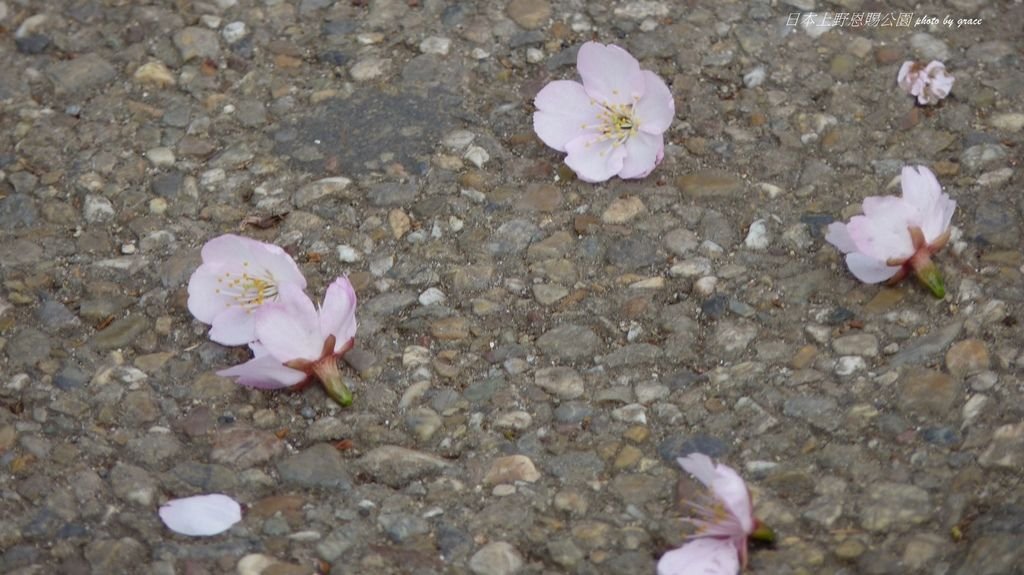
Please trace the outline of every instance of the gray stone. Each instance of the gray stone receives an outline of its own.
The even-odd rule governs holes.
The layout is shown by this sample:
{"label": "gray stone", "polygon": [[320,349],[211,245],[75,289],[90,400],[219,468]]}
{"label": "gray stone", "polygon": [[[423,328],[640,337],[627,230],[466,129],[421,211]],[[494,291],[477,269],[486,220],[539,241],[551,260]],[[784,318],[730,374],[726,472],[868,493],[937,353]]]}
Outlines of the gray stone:
{"label": "gray stone", "polygon": [[927,360],[940,353],[956,339],[964,325],[963,321],[955,321],[925,336],[916,339],[903,347],[889,362],[892,367],[896,367],[923,363]]}
{"label": "gray stone", "polygon": [[484,245],[485,250],[494,256],[504,256],[518,253],[524,250],[533,242],[542,238],[543,234],[537,225],[531,221],[523,219],[514,219],[502,224]]}
{"label": "gray stone", "polygon": [[877,357],[879,345],[878,339],[875,335],[866,333],[857,333],[836,338],[832,343],[833,350],[840,355],[850,355],[870,357]]}
{"label": "gray stone", "polygon": [[430,454],[392,445],[386,445],[372,449],[355,462],[356,466],[376,480],[397,489],[404,487],[414,480],[430,477],[439,474],[451,465],[445,460]]}
{"label": "gray stone", "polygon": [[1002,425],[996,429],[989,445],[979,458],[979,464],[985,467],[999,467],[1014,470],[1024,467],[1024,423]]}
{"label": "gray stone", "polygon": [[216,32],[207,28],[195,27],[187,27],[175,33],[173,39],[175,45],[178,49],[183,60],[187,62],[195,58],[216,60],[220,54],[219,38]]}
{"label": "gray stone", "polygon": [[411,204],[415,199],[418,192],[418,188],[416,184],[412,182],[405,183],[383,183],[374,185],[369,188],[367,192],[367,197],[371,205],[378,207],[395,206],[405,206]]}
{"label": "gray stone", "polygon": [[839,423],[837,416],[838,406],[837,402],[834,398],[825,396],[798,396],[785,401],[782,412],[787,416],[804,420],[817,427],[828,430],[833,430],[837,428]]}
{"label": "gray stone", "polygon": [[284,449],[284,444],[274,433],[242,427],[237,427],[220,432],[216,435],[210,456],[213,461],[226,464],[236,468],[243,469],[265,462],[280,454]]}
{"label": "gray stone", "polygon": [[657,244],[648,238],[636,236],[631,236],[612,243],[608,248],[605,254],[608,263],[626,270],[635,270],[653,265],[658,261]]}
{"label": "gray stone", "polygon": [[378,523],[388,538],[395,543],[403,543],[408,539],[415,536],[429,533],[430,529],[429,523],[425,520],[418,516],[405,513],[382,513],[378,518]]}
{"label": "gray stone", "polygon": [[583,378],[573,369],[568,367],[550,367],[537,370],[535,377],[535,384],[549,393],[561,399],[575,399],[584,394],[585,390]]}
{"label": "gray stone", "polygon": [[144,507],[150,507],[154,503],[157,490],[156,480],[145,470],[135,466],[118,462],[110,472],[110,480],[114,494],[121,499],[126,502]]}
{"label": "gray stone", "polygon": [[29,327],[19,331],[7,344],[6,351],[9,363],[12,367],[17,368],[34,365],[41,360],[49,356],[52,348],[51,338],[43,332],[37,329]]}
{"label": "gray stone", "polygon": [[489,543],[476,552],[469,561],[469,568],[476,575],[513,575],[521,570],[524,565],[524,561],[518,550],[508,542],[502,541],[498,541]]}
{"label": "gray stone", "polygon": [[131,315],[114,322],[93,336],[89,343],[97,350],[109,350],[127,347],[151,327],[147,318],[141,315]]}
{"label": "gray stone", "polygon": [[601,344],[600,338],[590,329],[586,327],[572,324],[568,324],[550,330],[537,339],[537,346],[541,352],[556,359],[571,360],[589,358],[595,355]]}
{"label": "gray stone", "polygon": [[998,248],[1011,249],[1019,248],[1021,235],[1020,219],[1013,208],[1006,204],[996,201],[979,202],[975,216],[973,234],[979,242]]}
{"label": "gray stone", "polygon": [[895,531],[903,531],[914,525],[922,524],[932,518],[933,510],[928,492],[918,486],[886,482],[872,484],[866,491],[867,497],[860,510],[860,520],[862,527],[871,532],[881,533]]}
{"label": "gray stone", "polygon": [[119,539],[97,539],[85,544],[84,555],[94,573],[102,573],[107,574],[136,572],[137,568],[147,562],[149,552],[143,544],[130,537],[126,537]]}
{"label": "gray stone", "polygon": [[91,53],[69,60],[61,61],[51,65],[46,69],[46,74],[53,84],[57,94],[84,97],[90,92],[106,85],[115,79],[117,73],[114,66],[97,54]]}

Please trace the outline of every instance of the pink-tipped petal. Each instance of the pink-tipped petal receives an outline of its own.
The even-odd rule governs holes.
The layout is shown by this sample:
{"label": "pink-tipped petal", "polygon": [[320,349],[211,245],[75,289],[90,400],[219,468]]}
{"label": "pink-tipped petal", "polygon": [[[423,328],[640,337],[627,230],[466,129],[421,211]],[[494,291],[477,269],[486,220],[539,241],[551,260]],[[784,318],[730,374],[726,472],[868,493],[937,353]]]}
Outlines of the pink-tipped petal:
{"label": "pink-tipped petal", "polygon": [[264,277],[271,276],[276,284],[292,283],[304,290],[306,286],[306,280],[294,259],[281,248],[275,245],[263,243],[259,243],[255,248],[251,249],[251,267],[264,272]]}
{"label": "pink-tipped petal", "polygon": [[256,339],[255,330],[255,313],[238,306],[233,306],[225,309],[215,317],[211,324],[211,328],[208,334],[211,340],[226,346],[231,346],[248,344]]}
{"label": "pink-tipped petal", "polygon": [[335,336],[335,352],[340,349],[356,335],[356,322],[355,313],[357,300],[354,288],[346,277],[338,277],[327,289],[323,303],[319,313],[320,319],[321,333],[325,335],[331,334]]}
{"label": "pink-tipped petal", "polygon": [[632,104],[635,100],[644,96],[645,81],[638,61],[626,51],[616,45],[605,45],[594,42],[587,42],[578,51],[577,66],[587,94],[602,104]]}
{"label": "pink-tipped petal", "polygon": [[646,133],[659,135],[665,132],[670,126],[675,116],[675,108],[674,99],[669,88],[657,74],[647,70],[642,71],[645,82],[645,95],[634,105],[634,110],[640,121],[639,130]]}
{"label": "pink-tipped petal", "polygon": [[622,168],[617,175],[623,179],[644,178],[662,161],[664,148],[663,138],[661,134],[651,134],[640,131],[628,139],[625,145],[625,154]]}
{"label": "pink-tipped petal", "polygon": [[159,509],[159,515],[164,524],[175,533],[191,536],[211,536],[223,533],[241,520],[241,507],[237,501],[225,495],[219,494],[210,494],[177,499],[169,501]]}
{"label": "pink-tipped petal", "polygon": [[626,153],[624,146],[615,146],[611,140],[584,135],[573,140],[566,145],[567,156],[565,162],[577,175],[583,181],[592,183],[603,182],[618,174],[622,170]]}
{"label": "pink-tipped petal", "polygon": [[319,316],[312,302],[298,286],[291,284],[279,285],[279,297],[276,303],[262,307],[256,313],[256,332],[257,338],[271,355],[282,363],[297,359],[315,360],[320,358],[326,335],[321,333]]}
{"label": "pink-tipped petal", "polygon": [[825,240],[837,248],[843,253],[849,253],[857,251],[857,247],[847,229],[847,224],[840,222],[833,222],[828,226]]}
{"label": "pink-tipped petal", "polygon": [[754,521],[752,504],[750,494],[744,481],[731,467],[718,463],[715,468],[716,477],[711,486],[711,490],[719,500],[723,502],[730,513],[740,524],[742,532],[732,534],[735,538],[742,539],[754,530]]}
{"label": "pink-tipped petal", "polygon": [[201,255],[203,262],[224,263],[248,259],[253,249],[262,242],[234,234],[224,234],[209,240],[202,248]]}
{"label": "pink-tipped petal", "polygon": [[537,110],[533,116],[534,129],[540,139],[551,148],[564,152],[568,142],[584,134],[600,132],[601,121],[598,114],[604,109],[589,98],[581,83],[563,80],[550,82],[538,94],[535,100]]}
{"label": "pink-tipped petal", "polygon": [[293,386],[305,380],[307,376],[304,372],[286,367],[278,360],[270,355],[263,355],[254,358],[244,363],[216,372],[223,377],[237,377],[236,383],[243,386],[267,390],[281,389]]}
{"label": "pink-tipped petal", "polygon": [[846,262],[851,273],[861,281],[870,284],[879,283],[888,280],[898,272],[901,268],[900,266],[889,266],[883,261],[878,260],[861,253],[851,253],[846,256]]}
{"label": "pink-tipped petal", "polygon": [[709,538],[703,538],[690,541],[680,548],[665,553],[660,559],[657,566],[657,575],[737,575],[740,570],[740,562],[736,548],[729,539]]}

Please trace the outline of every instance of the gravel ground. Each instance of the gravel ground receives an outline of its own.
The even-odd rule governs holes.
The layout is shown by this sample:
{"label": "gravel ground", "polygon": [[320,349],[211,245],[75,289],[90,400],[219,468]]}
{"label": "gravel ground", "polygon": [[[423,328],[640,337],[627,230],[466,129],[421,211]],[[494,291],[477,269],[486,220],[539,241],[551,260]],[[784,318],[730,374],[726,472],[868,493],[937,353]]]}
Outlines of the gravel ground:
{"label": "gravel ground", "polygon": [[[877,3],[866,1],[422,0],[2,0],[0,12],[0,571],[7,573],[471,574],[652,574],[659,555],[683,541],[676,491],[691,487],[674,458],[698,449],[736,468],[748,479],[761,517],[780,535],[776,546],[753,551],[749,573],[1024,574],[1024,360],[1020,151],[1024,142],[1024,4],[975,0]],[[360,295],[358,346],[345,360],[356,403],[341,411],[317,388],[273,395],[241,388],[214,372],[245,359],[245,350],[213,345],[187,311],[185,285],[205,240],[229,231],[276,243],[297,257],[316,300],[336,275],[348,274]],[[532,98],[549,79],[575,78],[575,50],[589,39],[621,44],[668,81],[678,105],[662,166],[642,181],[579,182],[532,133]],[[929,165],[959,205],[953,242],[937,258],[950,292],[941,302],[911,281],[892,288],[860,285],[822,235],[824,225],[855,212],[863,196],[897,192],[893,179],[905,164]],[[166,499],[212,492],[229,493],[248,507],[243,521],[223,535],[201,540],[172,534],[155,511]],[[849,12],[897,10],[980,23],[835,28],[787,26],[789,13],[830,10]],[[894,85],[899,64],[912,57],[943,60],[956,79],[951,98],[921,109]]]}

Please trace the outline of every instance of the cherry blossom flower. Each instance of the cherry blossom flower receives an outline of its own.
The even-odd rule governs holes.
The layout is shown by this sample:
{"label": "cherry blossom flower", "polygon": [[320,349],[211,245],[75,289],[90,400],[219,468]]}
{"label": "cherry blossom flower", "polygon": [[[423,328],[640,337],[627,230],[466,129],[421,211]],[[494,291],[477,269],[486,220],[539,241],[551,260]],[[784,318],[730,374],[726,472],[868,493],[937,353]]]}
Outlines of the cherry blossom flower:
{"label": "cherry blossom flower", "polygon": [[218,372],[221,376],[236,377],[239,384],[262,389],[279,389],[297,386],[313,375],[323,384],[328,395],[344,407],[352,403],[352,397],[338,370],[337,359],[353,346],[357,326],[355,317],[356,295],[348,278],[340,277],[327,288],[323,303],[318,310],[298,285],[286,283],[279,286],[278,300],[256,309],[254,330],[257,340],[249,344],[255,357],[243,364]]}
{"label": "cherry blossom flower", "polygon": [[550,82],[535,98],[534,130],[544,143],[558,151],[567,152],[566,163],[580,179],[589,182],[603,182],[616,175],[622,178],[642,178],[649,174],[663,159],[664,148],[663,135],[672,122],[675,112],[673,96],[664,81],[651,71],[642,69],[635,58],[618,46],[587,42],[579,49],[577,66],[583,83],[564,80]]}
{"label": "cherry blossom flower", "polygon": [[241,507],[237,501],[223,494],[209,494],[177,499],[169,501],[159,509],[159,515],[164,524],[173,531],[180,534],[192,536],[212,536],[226,531],[241,520]]}
{"label": "cherry blossom flower", "polygon": [[948,95],[954,82],[955,78],[947,73],[943,63],[938,61],[933,61],[926,65],[913,61],[907,61],[901,67],[898,73],[898,85],[906,92],[917,98],[918,104],[923,105],[934,104]]}
{"label": "cherry blossom flower", "polygon": [[715,464],[708,456],[698,453],[693,453],[678,460],[680,466],[692,475],[708,489],[708,493],[685,503],[694,516],[683,519],[698,529],[681,548],[665,553],[658,562],[658,575],[736,575],[747,562],[747,538],[769,541],[774,540],[774,534],[753,516],[753,505],[746,484],[733,469],[721,463]]}
{"label": "cherry blossom flower", "polygon": [[212,326],[209,335],[212,340],[225,345],[241,345],[254,341],[254,312],[262,306],[277,299],[281,284],[295,284],[300,290],[306,288],[306,281],[294,260],[279,247],[236,235],[226,234],[212,239],[203,246],[201,253],[203,262],[190,277],[188,288],[188,309],[198,320]]}
{"label": "cherry blossom flower", "polygon": [[957,204],[943,191],[934,174],[925,166],[903,167],[901,175],[902,196],[867,197],[863,202],[863,215],[853,217],[849,223],[835,222],[829,226],[825,239],[846,254],[846,262],[853,275],[865,283],[878,283],[886,280],[891,285],[900,281],[911,272],[939,298],[945,297],[945,290],[941,274],[930,257],[943,248],[950,237],[950,223]]}

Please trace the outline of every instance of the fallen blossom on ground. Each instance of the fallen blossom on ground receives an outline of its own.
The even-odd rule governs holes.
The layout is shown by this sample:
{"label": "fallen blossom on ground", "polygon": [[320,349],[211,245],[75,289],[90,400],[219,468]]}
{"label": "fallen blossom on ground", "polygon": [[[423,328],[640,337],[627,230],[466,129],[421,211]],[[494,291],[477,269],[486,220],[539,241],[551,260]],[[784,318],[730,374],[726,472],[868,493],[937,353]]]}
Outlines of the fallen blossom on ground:
{"label": "fallen blossom on ground", "polygon": [[567,152],[566,163],[584,182],[602,182],[616,175],[622,178],[641,178],[649,174],[663,159],[664,149],[663,134],[671,124],[675,113],[673,96],[664,81],[651,71],[642,69],[634,57],[618,46],[587,42],[579,49],[577,63],[582,82],[560,80],[551,82],[540,91],[535,100],[534,129],[543,142],[558,151]]}
{"label": "fallen blossom on ground", "polygon": [[921,105],[929,105],[934,104],[943,99],[949,94],[955,79],[952,75],[948,74],[943,63],[938,61],[932,61],[926,65],[922,63],[913,61],[907,61],[901,67],[898,73],[897,83],[904,91],[917,98],[917,102]]}
{"label": "fallen blossom on ground", "polygon": [[214,341],[226,345],[241,345],[255,341],[254,324],[255,312],[264,305],[276,301],[282,284],[293,284],[301,290],[306,287],[306,281],[294,260],[280,247],[237,235],[225,234],[212,239],[203,246],[201,254],[203,262],[191,276],[188,286],[188,308],[196,319],[212,326],[208,336]]}
{"label": "fallen blossom on ground", "polygon": [[693,453],[677,460],[681,467],[692,475],[707,488],[708,493],[683,503],[693,515],[683,520],[695,526],[697,530],[682,547],[665,553],[658,562],[658,575],[736,575],[747,562],[747,543],[749,538],[770,541],[775,537],[771,530],[761,525],[753,515],[753,506],[748,489],[743,479],[731,468],[721,463],[715,464],[708,455]]}
{"label": "fallen blossom on ground", "polygon": [[943,248],[950,237],[950,223],[957,204],[943,191],[934,174],[925,166],[903,167],[901,175],[903,197],[889,196],[871,196],[862,201],[863,215],[852,217],[849,223],[835,222],[829,225],[825,239],[845,254],[848,267],[857,278],[866,283],[878,283],[884,281],[895,284],[911,272],[930,289],[936,297],[944,297],[945,290],[941,274],[930,257]]}
{"label": "fallen blossom on ground", "polygon": [[352,400],[351,393],[342,379],[337,364],[337,359],[353,346],[357,326],[355,317],[356,295],[348,278],[337,278],[328,288],[321,306],[318,310],[300,287],[294,284],[281,284],[278,300],[262,307],[255,314],[255,340],[250,345],[255,357],[243,364],[218,372],[221,376],[238,377],[238,384],[263,389],[279,389],[295,386],[314,376],[323,384],[327,393],[341,405],[349,405]]}
{"label": "fallen blossom on ground", "polygon": [[192,536],[212,536],[226,531],[241,520],[241,505],[231,497],[221,494],[209,494],[171,500],[159,508],[159,515],[164,524],[173,531],[180,534]]}

